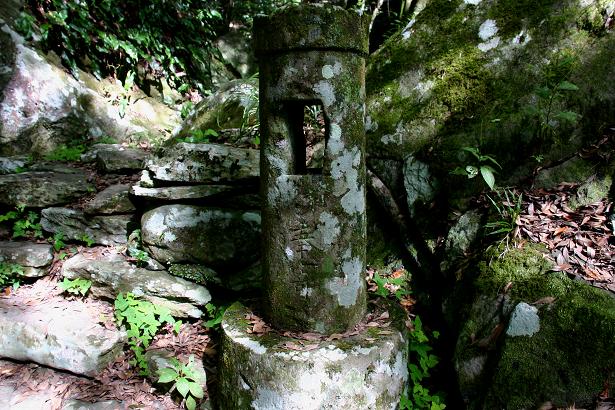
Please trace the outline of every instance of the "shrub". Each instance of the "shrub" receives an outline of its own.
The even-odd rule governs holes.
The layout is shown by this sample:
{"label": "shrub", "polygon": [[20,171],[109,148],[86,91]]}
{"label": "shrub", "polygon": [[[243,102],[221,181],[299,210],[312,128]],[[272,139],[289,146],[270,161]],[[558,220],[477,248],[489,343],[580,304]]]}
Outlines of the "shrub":
{"label": "shrub", "polygon": [[[98,77],[113,75],[124,82],[130,72],[137,73],[136,83],[142,86],[147,76],[156,80],[164,76],[176,89],[185,84],[185,88],[198,86],[202,89],[210,83],[210,61],[218,52],[213,43],[222,21],[218,2],[203,2],[196,0],[153,0],[146,2],[107,0],[99,1],[27,0],[26,11],[19,20],[17,26],[26,37],[33,37],[38,30],[42,48],[47,51],[52,50],[59,55],[64,65],[75,71],[77,67],[90,71]],[[37,30],[32,25],[35,20],[38,26]]]}

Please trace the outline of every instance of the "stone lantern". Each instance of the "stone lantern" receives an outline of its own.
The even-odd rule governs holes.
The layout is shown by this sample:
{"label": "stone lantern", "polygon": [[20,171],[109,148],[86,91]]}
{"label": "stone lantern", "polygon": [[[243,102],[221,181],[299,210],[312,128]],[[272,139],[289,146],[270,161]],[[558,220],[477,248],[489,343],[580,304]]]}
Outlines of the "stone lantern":
{"label": "stone lantern", "polygon": [[[335,7],[304,6],[290,9],[285,13],[255,20],[254,37],[260,69],[261,166],[263,240],[263,268],[269,318],[274,326],[285,329],[326,333],[342,332],[358,323],[365,315],[365,244],[366,240],[364,99],[365,95],[365,57],[368,51],[367,20],[350,11]],[[324,123],[323,154],[321,160],[310,162],[304,126],[304,111],[307,106],[321,107]]]}
{"label": "stone lantern", "polygon": [[[220,409],[388,409],[396,407],[408,379],[405,331],[392,325],[383,331],[359,325],[366,313],[365,266],[366,220],[364,107],[365,87],[365,59],[368,49],[368,16],[332,5],[299,5],[283,9],[267,17],[256,18],[254,22],[255,51],[259,60],[260,74],[261,163],[264,300],[262,305],[268,321],[274,330],[266,334],[254,334],[250,320],[254,315],[238,302],[227,310],[222,321],[223,339],[217,404]],[[306,107],[317,107],[324,132],[316,145],[306,131]]]}

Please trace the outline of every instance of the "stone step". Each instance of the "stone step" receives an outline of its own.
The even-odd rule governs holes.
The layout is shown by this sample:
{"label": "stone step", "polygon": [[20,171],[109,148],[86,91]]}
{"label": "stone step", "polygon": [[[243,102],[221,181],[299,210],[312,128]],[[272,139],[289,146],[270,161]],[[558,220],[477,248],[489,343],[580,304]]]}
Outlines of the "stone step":
{"label": "stone step", "polygon": [[0,357],[23,361],[28,361],[82,375],[94,376],[123,351],[124,334],[115,328],[109,328],[100,323],[100,311],[110,310],[110,305],[96,301],[67,300],[59,296],[51,296],[42,300],[18,292],[6,297],[0,297]]}
{"label": "stone step", "polygon": [[165,271],[154,271],[143,268],[139,268],[126,261],[123,256],[111,250],[106,250],[104,254],[95,255],[78,254],[65,261],[62,268],[62,275],[68,279],[82,278],[90,280],[92,284],[90,291],[94,297],[112,300],[121,292],[130,292],[151,302],[168,308],[174,316],[199,318],[202,314],[201,308],[211,300],[211,296],[207,288],[192,282],[171,275]]}

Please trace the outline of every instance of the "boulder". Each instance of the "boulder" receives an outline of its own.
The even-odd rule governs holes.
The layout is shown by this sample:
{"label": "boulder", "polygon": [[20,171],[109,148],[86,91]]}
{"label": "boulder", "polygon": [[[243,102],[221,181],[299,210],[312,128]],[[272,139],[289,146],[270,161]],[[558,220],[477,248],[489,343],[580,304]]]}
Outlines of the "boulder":
{"label": "boulder", "polygon": [[[24,39],[11,30],[6,24],[0,23],[0,45],[4,51],[0,60],[0,92],[3,96],[0,106],[0,154],[47,154],[61,144],[66,144],[76,135],[92,137],[109,136],[121,141],[145,133],[159,139],[165,138],[178,123],[179,114],[153,99],[147,98],[143,95],[128,95],[121,85],[108,80],[98,81],[92,76],[81,71],[76,72],[77,80],[67,73],[65,69],[56,66],[48,59],[26,45]],[[133,103],[128,105],[123,116],[118,105],[112,105],[113,100],[128,97]]]}
{"label": "boulder", "polygon": [[115,214],[132,213],[136,211],[136,209],[129,197],[130,185],[126,184],[115,184],[117,185],[112,185],[100,192],[93,198],[84,205],[84,213],[89,215],[102,214]]}
{"label": "boulder", "polygon": [[67,400],[61,410],[113,410],[124,409],[128,407],[122,402],[114,400],[108,400],[97,402],[92,403],[92,402],[74,399],[70,399],[72,400]]}
{"label": "boulder", "polygon": [[16,206],[23,203],[29,207],[39,208],[69,203],[94,190],[94,187],[88,183],[87,176],[83,171],[73,170],[73,173],[46,172],[25,172],[16,174],[0,175],[0,191],[4,193],[0,197],[0,204],[11,206]]}
{"label": "boulder", "polygon": [[133,218],[132,214],[90,216],[79,210],[65,208],[55,207],[53,208],[47,208],[42,210],[41,226],[45,231],[53,233],[61,232],[67,240],[87,241],[85,237],[97,244],[107,245],[122,244],[127,243],[128,227]]}
{"label": "boulder", "polygon": [[92,259],[82,254],[78,254],[64,262],[62,269],[62,275],[70,279],[83,278],[90,280],[92,284],[90,291],[94,296],[114,300],[118,293],[130,292],[151,302],[169,308],[174,316],[199,318],[203,313],[199,309],[211,300],[210,292],[204,287],[174,276],[170,275],[165,271],[154,271],[136,267],[126,261],[121,255],[111,252],[107,252],[104,257]]}
{"label": "boulder", "polygon": [[41,277],[46,275],[53,260],[53,255],[52,246],[47,244],[41,244],[30,242],[0,241],[0,262],[19,265],[24,269],[20,276],[29,277]]}
{"label": "boulder", "polygon": [[122,352],[124,335],[116,329],[108,329],[100,323],[99,310],[81,301],[68,301],[60,297],[47,297],[44,303],[32,303],[27,300],[15,296],[8,299],[0,299],[0,356],[21,361],[29,361],[83,375],[94,376],[103,369]]}
{"label": "boulder", "polygon": [[143,167],[144,161],[148,155],[144,151],[132,148],[127,148],[119,144],[96,144],[96,165],[100,172],[107,173],[117,173],[129,171],[140,171]]}
{"label": "boulder", "polygon": [[[532,155],[544,157],[541,166],[566,158],[583,144],[600,137],[605,126],[612,123],[615,101],[612,85],[615,55],[615,38],[612,27],[615,7],[607,0],[579,0],[544,2],[533,8],[522,2],[448,0],[431,0],[406,26],[386,41],[381,48],[369,57],[366,76],[367,110],[366,126],[368,155],[373,158],[406,160],[405,174],[417,176],[415,182],[407,183],[408,201],[423,200],[442,191],[454,200],[487,187],[479,177],[472,179],[450,173],[457,167],[483,165],[464,147],[478,148],[481,155],[491,154],[504,168],[496,174],[496,183],[503,185],[530,176],[536,165]],[[441,218],[429,209],[419,217]]]}
{"label": "boulder", "polygon": [[144,245],[154,258],[164,263],[190,263],[203,264],[222,273],[240,269],[249,266],[258,259],[260,251],[260,214],[256,212],[248,212],[214,209],[189,205],[165,205],[146,212],[141,219],[142,238]]}
{"label": "boulder", "polygon": [[152,172],[154,179],[171,182],[207,183],[216,182],[231,182],[258,178],[260,171],[260,158],[259,151],[254,149],[238,148],[216,144],[179,143],[164,149],[160,155],[147,161],[147,169]]}
{"label": "boulder", "polygon": [[[194,109],[183,122],[181,126],[174,134],[177,137],[184,137],[192,135],[195,131],[200,130],[204,131],[209,129],[220,130],[218,129],[241,128],[244,117],[244,108],[249,107],[257,108],[258,104],[258,79],[247,79],[245,80],[234,80],[220,86],[216,93],[197,104]],[[258,122],[257,114],[254,113],[246,118],[247,124],[242,125],[254,125]]]}
{"label": "boulder", "polygon": [[[583,282],[570,280],[562,273],[551,272],[551,263],[544,258],[541,248],[527,245],[522,249],[491,249],[479,265],[480,275],[472,286],[474,297],[467,312],[454,308],[450,312],[458,318],[464,317],[455,351],[454,363],[461,392],[470,409],[499,408],[537,408],[549,401],[553,407],[590,406],[604,389],[615,365],[613,350],[615,339],[615,299],[605,291],[590,286]],[[608,388],[609,397],[614,394],[613,385]]]}

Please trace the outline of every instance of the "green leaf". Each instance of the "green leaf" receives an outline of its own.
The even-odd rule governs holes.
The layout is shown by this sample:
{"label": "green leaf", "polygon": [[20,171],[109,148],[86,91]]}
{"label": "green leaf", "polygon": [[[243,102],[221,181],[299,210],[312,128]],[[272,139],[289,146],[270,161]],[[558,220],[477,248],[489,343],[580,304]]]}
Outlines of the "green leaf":
{"label": "green leaf", "polygon": [[179,393],[184,397],[188,396],[187,395],[190,390],[190,382],[185,378],[182,377],[176,380],[176,388]]}
{"label": "green leaf", "polygon": [[558,84],[557,89],[567,91],[578,91],[579,89],[577,85],[568,81],[563,81]]}
{"label": "green leaf", "polygon": [[492,156],[488,155],[482,155],[480,160],[481,162],[490,161],[501,169],[503,168],[501,166]]}
{"label": "green leaf", "polygon": [[478,159],[480,159],[480,153],[478,148],[472,147],[463,147],[462,150],[469,152]]}
{"label": "green leaf", "polygon": [[158,382],[161,383],[167,383],[176,380],[179,376],[179,375],[176,370],[168,367],[158,369],[158,372],[159,377]]}
{"label": "green leaf", "polygon": [[574,123],[576,122],[579,116],[576,112],[568,111],[561,111],[557,113],[556,117],[569,122]]}
{"label": "green leaf", "polygon": [[492,168],[488,166],[481,166],[480,168],[480,172],[484,180],[491,190],[493,190],[495,185],[495,179],[494,172],[493,168]]}
{"label": "green leaf", "polygon": [[548,99],[551,95],[551,91],[548,87],[542,86],[544,87],[538,87],[535,91],[536,95],[539,97],[543,99]]}
{"label": "green leaf", "polygon": [[195,410],[196,408],[196,403],[193,397],[189,396],[186,400],[186,408],[189,410]]}
{"label": "green leaf", "polygon": [[456,167],[454,170],[450,171],[450,174],[455,175],[461,175],[466,176],[468,175],[467,171],[463,168],[459,167]]}
{"label": "green leaf", "polygon": [[204,397],[204,392],[202,386],[195,382],[189,382],[189,386],[190,392],[194,397],[201,399]]}

